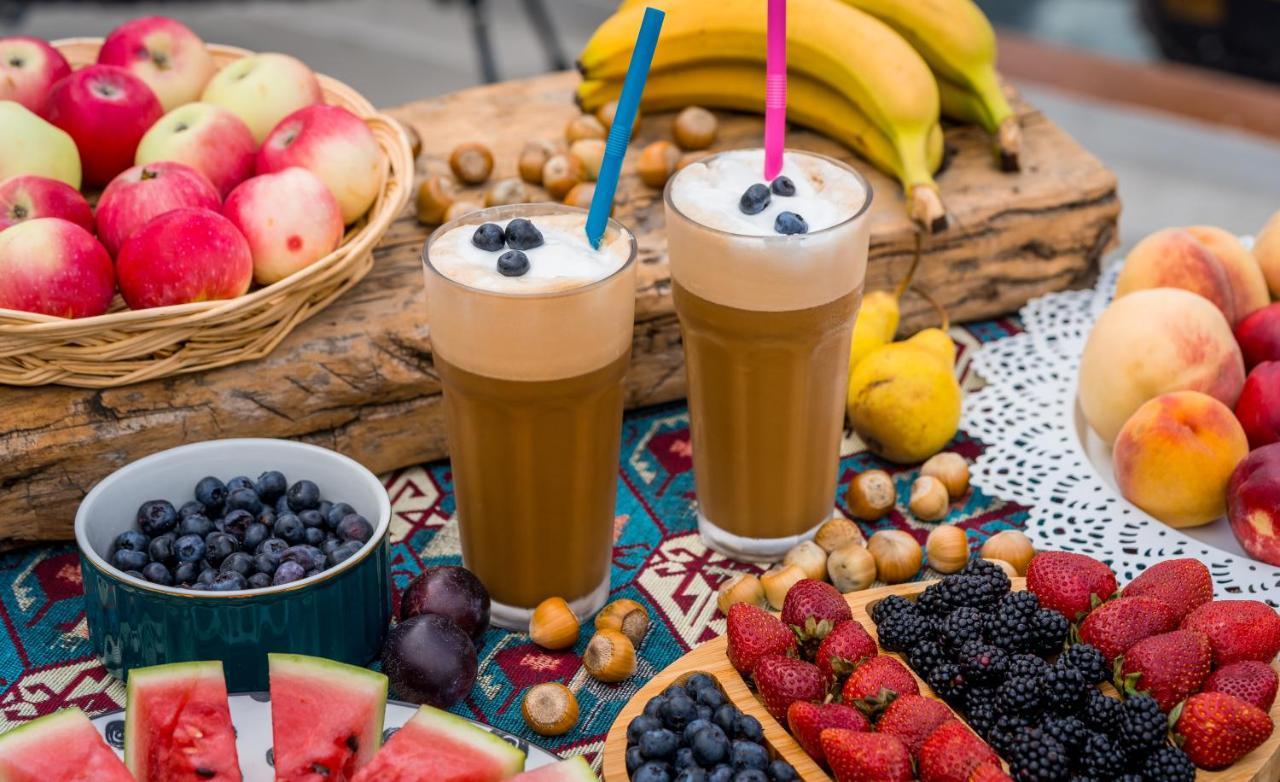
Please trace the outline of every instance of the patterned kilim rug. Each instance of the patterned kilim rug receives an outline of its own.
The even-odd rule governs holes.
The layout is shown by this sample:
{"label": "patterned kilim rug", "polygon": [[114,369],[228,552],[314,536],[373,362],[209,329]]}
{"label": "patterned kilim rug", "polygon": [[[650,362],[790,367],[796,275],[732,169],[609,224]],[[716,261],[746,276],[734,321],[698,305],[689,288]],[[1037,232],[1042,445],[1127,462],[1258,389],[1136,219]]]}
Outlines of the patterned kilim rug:
{"label": "patterned kilim rug", "polygon": [[[624,424],[612,577],[613,597],[629,597],[647,605],[655,621],[641,648],[637,675],[617,686],[598,683],[583,672],[579,659],[589,637],[585,631],[576,649],[550,654],[532,645],[528,636],[490,629],[480,651],[480,677],[471,695],[453,710],[525,737],[550,750],[565,754],[584,754],[597,763],[607,729],[624,704],[643,683],[694,646],[724,632],[724,620],[716,608],[716,587],[731,572],[761,569],[729,560],[705,548],[697,537],[687,412],[682,403],[630,412]],[[93,714],[121,707],[125,688],[106,673],[90,652],[82,603],[79,567],[73,545],[31,547],[0,556],[0,616],[10,643],[0,650],[0,729],[73,705]],[[449,463],[437,462],[383,476],[394,508],[391,530],[393,577],[399,590],[425,566],[461,562]],[[526,687],[545,681],[561,681],[576,692],[582,711],[578,728],[560,739],[540,739],[523,725],[519,701]],[[946,521],[966,528],[974,551],[991,533],[1025,524],[1026,508],[974,491],[964,502],[953,507]],[[838,508],[845,513],[843,493],[851,476],[862,470],[881,466],[895,475],[900,496],[906,496],[916,471],[883,463],[866,452],[854,437],[844,443]],[[968,373],[968,356],[976,345],[1017,332],[1015,320],[998,320],[952,329],[959,348],[959,370],[967,388],[977,383]],[[931,527],[896,511],[878,523],[862,525],[865,535],[889,526],[909,531],[923,543]],[[951,447],[971,459],[983,451],[984,445],[960,433]]]}

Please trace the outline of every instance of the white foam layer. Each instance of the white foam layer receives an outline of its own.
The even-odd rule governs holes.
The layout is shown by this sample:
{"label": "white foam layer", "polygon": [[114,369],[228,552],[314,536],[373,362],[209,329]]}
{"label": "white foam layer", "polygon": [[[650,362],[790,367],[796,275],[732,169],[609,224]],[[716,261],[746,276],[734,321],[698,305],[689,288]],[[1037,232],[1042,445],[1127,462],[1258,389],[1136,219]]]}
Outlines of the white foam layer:
{"label": "white foam layer", "polygon": [[782,174],[795,182],[796,194],[790,197],[771,194],[771,204],[761,212],[753,215],[744,214],[739,207],[740,197],[753,184],[770,184],[763,179],[764,153],[761,149],[728,152],[694,163],[682,170],[672,186],[671,198],[675,206],[689,218],[707,227],[740,235],[761,236],[775,235],[774,222],[779,213],[786,211],[796,213],[806,220],[810,232],[820,231],[849,219],[861,208],[866,199],[866,191],[859,179],[847,170],[819,157],[789,152],[784,154]]}
{"label": "white foam layer", "polygon": [[[529,219],[544,237],[544,245],[524,251],[530,262],[529,272],[517,277],[504,276],[497,269],[498,258],[507,250],[486,251],[471,243],[477,226],[473,224],[453,228],[436,239],[431,246],[431,264],[452,280],[482,290],[503,293],[545,293],[589,285],[613,274],[627,261],[630,248],[628,238],[616,232],[604,240],[599,251],[591,247],[585,235],[585,215],[576,213],[534,216]],[[492,221],[505,230],[512,218]]]}

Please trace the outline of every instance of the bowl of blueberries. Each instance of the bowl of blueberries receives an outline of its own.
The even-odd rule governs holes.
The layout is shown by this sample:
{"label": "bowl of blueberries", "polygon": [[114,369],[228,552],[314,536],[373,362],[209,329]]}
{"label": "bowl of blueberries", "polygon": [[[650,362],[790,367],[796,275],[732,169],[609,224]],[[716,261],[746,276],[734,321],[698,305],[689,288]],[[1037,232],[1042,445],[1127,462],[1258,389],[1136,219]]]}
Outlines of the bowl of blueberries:
{"label": "bowl of blueberries", "polygon": [[75,537],[80,551],[89,634],[95,651],[112,674],[122,678],[134,667],[195,660],[222,659],[232,692],[267,689],[266,652],[309,654],[364,666],[379,655],[392,613],[387,534],[392,510],[385,489],[376,476],[348,457],[314,445],[275,439],[222,439],[181,446],[145,457],[107,476],[88,493],[75,516]]}

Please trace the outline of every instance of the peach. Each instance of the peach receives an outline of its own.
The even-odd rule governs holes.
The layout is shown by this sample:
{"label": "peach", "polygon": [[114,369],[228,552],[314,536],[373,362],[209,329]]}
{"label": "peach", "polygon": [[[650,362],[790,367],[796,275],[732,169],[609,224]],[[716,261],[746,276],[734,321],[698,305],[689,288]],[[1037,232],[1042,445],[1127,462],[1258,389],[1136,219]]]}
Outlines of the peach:
{"label": "peach", "polygon": [[1156,288],[1180,288],[1197,294],[1213,302],[1232,325],[1236,322],[1233,291],[1227,274],[1221,262],[1213,252],[1186,230],[1171,228],[1157,231],[1137,243],[1129,252],[1117,281],[1116,297],[1122,297],[1135,291]]}
{"label": "peach", "polygon": [[1258,234],[1253,248],[1253,252],[1267,282],[1268,287],[1273,298],[1280,299],[1280,210],[1276,211],[1270,218]]}
{"label": "peach", "polygon": [[1234,234],[1214,226],[1189,226],[1185,230],[1211,251],[1218,259],[1226,273],[1232,292],[1235,320],[1233,326],[1245,317],[1270,303],[1270,297],[1265,278],[1255,257]]}
{"label": "peach", "polygon": [[247,180],[232,191],[223,207],[223,213],[245,235],[251,250],[255,280],[263,286],[280,280],[326,256],[338,246],[343,236],[343,224],[338,202],[318,177],[306,169],[294,166],[275,173],[260,175]]}
{"label": "peach", "polygon": [[116,260],[120,291],[132,310],[194,302],[235,298],[246,293],[252,280],[253,263],[247,241],[230,221],[217,212],[202,208],[185,207],[166,212],[149,221],[126,241]]}
{"label": "peach", "polygon": [[1187,390],[1204,392],[1231,408],[1236,404],[1245,378],[1242,356],[1229,325],[1217,307],[1201,296],[1174,287],[1137,291],[1113,301],[1096,322],[1085,346],[1080,363],[1078,397],[1086,421],[1105,442],[1113,443],[1122,426],[1143,403],[1163,393]]}
{"label": "peach", "polygon": [[1235,413],[1247,436],[1251,448],[1255,449],[1280,441],[1280,361],[1266,361],[1253,368],[1247,378],[1235,409]]}
{"label": "peach", "polygon": [[1161,395],[1143,404],[1123,426],[1113,448],[1114,476],[1124,497],[1152,516],[1173,527],[1199,526],[1217,518],[1225,512],[1227,486],[1233,471],[1248,453],[1248,442],[1241,426],[1230,409],[1212,397],[1196,391],[1181,391]]}
{"label": "peach", "polygon": [[1280,567],[1280,442],[1254,450],[1237,467],[1230,480],[1227,497],[1228,517],[1233,533],[1250,557]]}
{"label": "peach", "polygon": [[75,318],[99,315],[107,311],[114,295],[115,279],[111,259],[99,242],[80,225],[58,218],[49,217],[23,221],[0,233],[0,309],[12,309],[60,317]]}

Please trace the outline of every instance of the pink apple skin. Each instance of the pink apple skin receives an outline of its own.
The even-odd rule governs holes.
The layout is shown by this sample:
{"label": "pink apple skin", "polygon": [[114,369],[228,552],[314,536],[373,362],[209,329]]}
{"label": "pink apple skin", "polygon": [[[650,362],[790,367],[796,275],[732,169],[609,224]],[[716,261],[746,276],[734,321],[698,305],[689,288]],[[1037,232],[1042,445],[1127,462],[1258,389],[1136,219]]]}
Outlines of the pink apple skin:
{"label": "pink apple skin", "polygon": [[45,41],[29,36],[0,37],[0,100],[14,100],[36,113],[41,113],[54,84],[71,73],[71,67],[63,55]]}
{"label": "pink apple skin", "polygon": [[259,284],[267,285],[284,278],[326,256],[338,246],[343,236],[343,224],[337,202],[320,179],[306,169],[296,167],[275,173],[259,175],[244,182],[229,195],[223,207],[223,214],[231,220],[248,240],[253,259],[254,277]]}
{"label": "pink apple skin", "polygon": [[1251,450],[1280,441],[1280,361],[1268,361],[1257,365],[1248,375],[1235,409],[1236,416],[1245,431]]}
{"label": "pink apple skin", "polygon": [[216,66],[203,41],[189,27],[174,19],[161,16],[135,18],[115,28],[105,39],[98,55],[97,63],[125,68],[146,83],[154,92],[166,111],[196,100],[216,71]]}
{"label": "pink apple skin", "polygon": [[1240,346],[1246,367],[1250,369],[1265,361],[1280,361],[1280,302],[1275,302],[1252,313],[1242,320],[1235,328],[1235,336]]}
{"label": "pink apple skin", "polygon": [[293,166],[306,168],[319,177],[338,201],[344,224],[349,224],[364,214],[374,202],[379,189],[382,165],[380,151],[374,135],[360,118],[342,107],[326,105],[313,105],[299,110],[284,118],[267,137],[258,153],[256,170],[259,174],[275,172]]}
{"label": "pink apple skin", "polygon": [[1228,518],[1233,532],[1244,549],[1253,558],[1280,567],[1280,442],[1254,450],[1236,467],[1228,484],[1227,499]]}
{"label": "pink apple skin", "polygon": [[92,317],[107,312],[114,294],[115,280],[111,260],[106,251],[92,235],[79,225],[59,218],[41,218],[25,221],[0,233],[0,309],[10,309],[68,318]]}
{"label": "pink apple skin", "polygon": [[235,298],[247,292],[252,279],[253,263],[247,241],[230,221],[216,212],[198,208],[180,208],[165,213],[151,220],[128,239],[115,260],[121,293],[131,309],[139,309],[204,301]]}
{"label": "pink apple skin", "polygon": [[254,174],[256,144],[248,127],[230,111],[211,104],[190,103],[171,111],[153,125],[139,143],[135,158],[137,165],[166,160],[184,163],[201,172],[210,180],[223,198],[236,186]]}
{"label": "pink apple skin", "polygon": [[78,190],[61,181],[33,175],[20,175],[0,183],[0,232],[23,221],[49,217],[60,218],[76,224],[92,233],[95,228],[92,210],[85,198]]}
{"label": "pink apple skin", "polygon": [[71,136],[79,150],[86,186],[102,186],[132,164],[139,141],[151,125],[162,116],[163,110],[153,91],[137,77],[116,66],[92,65],[74,72],[53,86],[46,109],[46,118]]}
{"label": "pink apple skin", "polygon": [[127,169],[110,182],[102,194],[97,205],[96,222],[99,238],[110,253],[115,257],[130,236],[155,217],[177,208],[191,207],[220,212],[221,201],[215,188],[204,176],[194,169],[181,163],[162,161]]}

